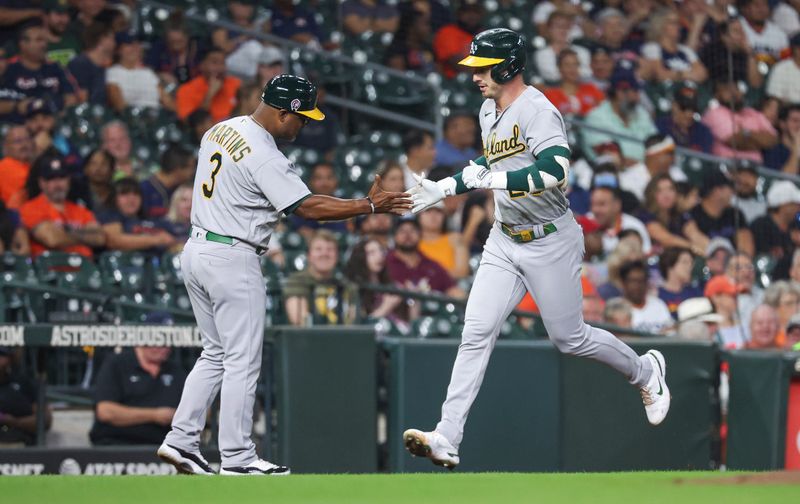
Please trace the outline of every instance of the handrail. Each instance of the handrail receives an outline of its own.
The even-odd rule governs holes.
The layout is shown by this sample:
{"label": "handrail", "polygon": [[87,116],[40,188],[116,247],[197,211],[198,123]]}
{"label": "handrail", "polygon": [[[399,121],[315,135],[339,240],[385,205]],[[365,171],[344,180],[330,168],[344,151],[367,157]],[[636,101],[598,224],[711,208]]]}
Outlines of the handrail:
{"label": "handrail", "polygon": [[[461,299],[448,296],[438,293],[424,293],[402,289],[391,285],[369,283],[360,285],[360,287],[372,291],[398,295],[422,301],[433,301],[448,304],[454,304],[463,307],[467,305],[467,299]],[[656,337],[663,336],[651,333],[618,326],[601,322],[590,321],[589,323],[594,327],[600,328],[616,334],[623,334],[632,336],[649,337]],[[514,309],[510,314],[520,317],[538,320],[543,320],[539,313],[524,310]]]}
{"label": "handrail", "polygon": [[[627,134],[608,130],[604,128],[588,124],[582,119],[573,118],[565,119],[566,123],[578,128],[608,135],[616,139],[639,142],[643,142],[641,139]],[[680,146],[676,146],[676,152],[685,156],[719,164],[730,165],[739,161],[735,158],[726,158],[698,151]],[[756,170],[759,175],[769,178],[776,178],[788,180],[800,184],[800,175],[790,174],[763,166],[756,166]]]}
{"label": "handrail", "polygon": [[[411,73],[401,71],[373,62],[358,62],[349,57],[319,48],[311,48],[304,44],[252,29],[246,29],[229,21],[222,19],[212,21],[201,15],[190,12],[190,9],[183,9],[183,18],[204,24],[237,31],[257,39],[269,42],[281,46],[287,54],[289,48],[306,51],[312,51],[331,61],[377,71],[404,80],[431,88],[433,92],[434,123],[426,122],[412,117],[386,111],[379,108],[355,102],[344,97],[338,97],[332,94],[327,95],[327,99],[332,103],[364,113],[382,117],[390,121],[434,132],[438,139],[441,135],[443,127],[443,118],[440,112],[439,97],[442,88],[435,79],[431,80]],[[162,9],[172,12],[182,8],[151,0],[140,0],[139,5],[143,7]],[[354,102],[360,106],[354,107]],[[404,117],[403,121],[397,118]]]}
{"label": "handrail", "polygon": [[[0,283],[0,289],[13,288],[37,292],[45,292],[59,296],[77,298],[102,304],[111,303],[119,307],[133,308],[143,310],[167,312],[171,314],[194,319],[193,311],[144,303],[137,303],[129,301],[114,299],[112,295],[106,295],[52,286],[44,286],[36,284],[11,280]],[[403,289],[389,285],[369,283],[358,286],[372,291],[398,295],[422,301],[432,301],[447,304],[453,304],[463,308],[468,300],[451,297],[437,293],[425,293]],[[592,321],[591,325],[598,328],[604,329],[616,334],[645,337],[654,337],[658,335],[605,323]],[[515,309],[510,313],[516,316],[541,320],[541,315],[534,312]]]}
{"label": "handrail", "polygon": [[110,303],[120,308],[130,308],[148,311],[154,311],[163,312],[182,317],[194,318],[193,312],[189,310],[148,303],[138,303],[125,300],[115,299],[113,293],[103,294],[63,288],[57,286],[26,282],[14,280],[5,280],[0,283],[0,289],[12,288],[41,293],[46,293],[62,297],[76,298],[87,301],[104,305]]}

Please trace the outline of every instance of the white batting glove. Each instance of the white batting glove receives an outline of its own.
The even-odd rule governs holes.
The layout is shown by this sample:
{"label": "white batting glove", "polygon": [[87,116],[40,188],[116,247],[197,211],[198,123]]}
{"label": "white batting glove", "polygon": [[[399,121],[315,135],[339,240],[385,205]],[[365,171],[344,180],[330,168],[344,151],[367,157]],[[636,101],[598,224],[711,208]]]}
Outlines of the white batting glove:
{"label": "white batting glove", "polygon": [[492,179],[490,170],[487,167],[477,164],[470,160],[470,165],[466,167],[462,170],[462,180],[466,187],[472,189],[487,189],[491,188]]}
{"label": "white batting glove", "polygon": [[419,184],[406,191],[411,195],[412,207],[412,213],[417,214],[434,205],[449,195],[455,194],[455,180],[449,177],[445,179],[435,182],[421,177],[416,174],[412,174]]}

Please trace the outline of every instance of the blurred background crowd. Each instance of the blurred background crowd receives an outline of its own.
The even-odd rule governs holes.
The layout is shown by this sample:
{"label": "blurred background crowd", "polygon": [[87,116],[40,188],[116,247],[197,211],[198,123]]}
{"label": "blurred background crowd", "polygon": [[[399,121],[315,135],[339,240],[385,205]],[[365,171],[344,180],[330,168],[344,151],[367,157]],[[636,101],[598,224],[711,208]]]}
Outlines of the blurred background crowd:
{"label": "blurred background crowd", "polygon": [[[467,69],[457,65],[475,34],[490,27],[508,27],[524,34],[529,42],[525,79],[544,93],[566,118],[573,150],[568,199],[585,236],[584,318],[625,332],[659,334],[720,343],[724,348],[800,348],[800,21],[799,0],[555,0],[549,1],[319,0],[200,0],[160,3],[130,0],[0,0],[0,244],[5,282],[29,281],[72,291],[108,293],[128,303],[115,320],[146,322],[160,306],[180,321],[190,307],[182,285],[177,257],[188,234],[196,149],[203,134],[213,123],[254,110],[264,84],[278,73],[302,73],[318,84],[325,121],[307,126],[294,144],[281,146],[316,194],[362,197],[375,173],[381,174],[386,190],[398,191],[414,185],[413,172],[435,180],[454,174],[483,152],[476,117],[481,100]],[[301,326],[375,322],[382,332],[413,337],[459,336],[465,298],[494,218],[492,192],[475,191],[450,198],[417,216],[372,215],[344,222],[311,222],[292,215],[281,224],[262,263],[270,299],[266,315],[271,323]],[[120,441],[119,432],[107,433],[102,425],[130,428],[131,411],[119,410],[125,380],[109,376],[143,370],[142,380],[162,389],[177,386],[182,371],[163,368],[169,350],[137,349],[105,364],[94,436]],[[5,322],[104,321],[105,305],[84,297],[26,295],[5,288],[2,305]],[[544,336],[529,294],[500,332],[505,339]],[[162,390],[153,404],[138,404],[141,423],[166,428],[177,397]],[[23,386],[16,386],[20,404],[29,403]],[[0,401],[0,424],[12,416]]]}

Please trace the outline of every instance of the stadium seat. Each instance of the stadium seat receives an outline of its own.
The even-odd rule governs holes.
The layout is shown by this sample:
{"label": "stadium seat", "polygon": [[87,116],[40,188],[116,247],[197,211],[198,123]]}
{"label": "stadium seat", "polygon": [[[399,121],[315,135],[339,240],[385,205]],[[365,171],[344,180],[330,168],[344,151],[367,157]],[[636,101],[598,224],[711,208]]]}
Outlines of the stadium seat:
{"label": "stadium seat", "polygon": [[754,264],[756,275],[756,281],[758,285],[765,289],[771,284],[771,279],[772,273],[778,261],[770,254],[760,254],[754,259]]}
{"label": "stadium seat", "polygon": [[98,263],[103,280],[104,287],[120,293],[134,293],[148,292],[152,287],[152,263],[148,262],[143,254],[138,252],[126,252],[114,251],[101,254]]}

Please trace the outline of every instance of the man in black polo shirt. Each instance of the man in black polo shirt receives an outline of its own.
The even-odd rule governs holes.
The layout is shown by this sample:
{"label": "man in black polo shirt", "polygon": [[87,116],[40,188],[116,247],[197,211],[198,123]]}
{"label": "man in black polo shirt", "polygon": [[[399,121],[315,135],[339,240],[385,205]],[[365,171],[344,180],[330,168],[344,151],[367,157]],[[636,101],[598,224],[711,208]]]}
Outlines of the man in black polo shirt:
{"label": "man in black polo shirt", "polygon": [[[32,381],[14,371],[12,365],[12,351],[6,347],[0,347],[0,445],[16,445],[23,444],[30,445],[35,442],[36,426],[36,389]],[[52,419],[49,409],[46,413],[45,425],[48,429]]]}
{"label": "man in black polo shirt", "polygon": [[790,234],[793,224],[800,209],[800,190],[791,180],[774,181],[767,193],[768,214],[757,219],[751,225],[753,232],[756,250],[756,254],[770,254],[773,258],[780,260],[785,256],[790,255],[794,247]]}
{"label": "man in black polo shirt", "polygon": [[734,194],[732,181],[722,172],[716,168],[710,168],[704,175],[700,191],[701,201],[690,212],[698,227],[709,239],[720,237],[727,239],[734,244],[737,250],[744,252],[752,257],[754,253],[753,235],[747,227],[747,220],[740,210],[732,207],[731,202]]}
{"label": "man in black polo shirt", "polygon": [[20,30],[19,39],[19,55],[8,67],[0,82],[0,121],[22,123],[28,103],[37,98],[47,100],[58,110],[76,103],[75,89],[62,68],[56,63],[50,62],[45,58],[48,46],[46,30],[40,21],[31,21]]}
{"label": "man in black polo shirt", "polygon": [[185,370],[169,362],[170,349],[165,347],[137,347],[107,357],[103,363],[97,377],[95,388],[95,422],[90,433],[91,442],[96,445],[127,444],[159,444],[169,430],[173,415],[179,402],[186,376]]}

